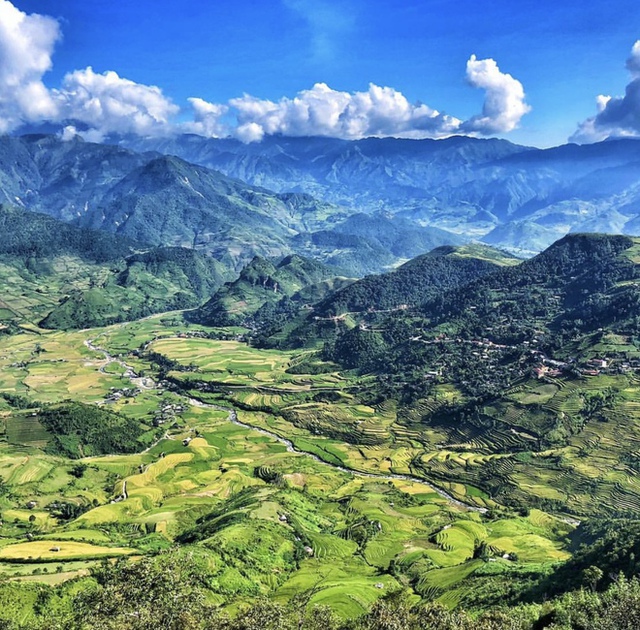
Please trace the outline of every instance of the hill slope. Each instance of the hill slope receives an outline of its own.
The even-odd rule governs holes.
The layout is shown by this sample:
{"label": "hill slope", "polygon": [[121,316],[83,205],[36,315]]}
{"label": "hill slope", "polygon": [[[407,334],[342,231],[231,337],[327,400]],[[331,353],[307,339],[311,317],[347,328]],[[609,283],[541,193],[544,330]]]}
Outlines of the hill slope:
{"label": "hill slope", "polygon": [[284,298],[290,297],[307,287],[334,277],[335,271],[315,261],[296,255],[284,258],[277,264],[259,257],[254,258],[241,272],[238,278],[220,288],[212,298],[199,309],[190,315],[194,320],[208,325],[219,326],[237,325],[244,323],[262,307],[267,304],[274,304]]}
{"label": "hill slope", "polygon": [[[66,142],[52,136],[32,135],[14,138],[5,136],[0,142],[0,197],[12,204],[87,228],[106,230],[148,245],[190,247],[205,251],[227,266],[238,270],[255,256],[274,257],[300,252],[327,260],[331,264],[346,267],[350,274],[381,270],[413,254],[418,246],[459,242],[460,238],[434,228],[420,228],[420,238],[409,238],[407,227],[402,221],[374,217],[372,226],[352,225],[344,222],[355,211],[314,199],[308,193],[285,191],[275,193],[231,178],[211,169],[189,163],[179,158],[150,152],[140,154],[113,146],[88,143],[77,139]],[[316,243],[318,231],[334,242],[331,247]],[[379,233],[394,231],[396,238],[382,242]],[[335,239],[352,240],[340,246]],[[340,232],[333,232],[338,225],[342,226]],[[361,236],[363,229],[371,234]]]}
{"label": "hill slope", "polygon": [[73,328],[94,326],[141,317],[152,313],[196,306],[229,277],[229,273],[220,263],[196,251],[178,248],[162,248],[142,249],[132,241],[115,235],[75,227],[44,215],[0,205],[0,227],[5,235],[0,246],[1,287],[0,320],[5,326],[30,322],[53,328]]}
{"label": "hill slope", "polygon": [[326,138],[295,138],[269,137],[258,143],[246,145],[234,140],[184,136],[171,139],[151,140],[129,139],[123,142],[141,150],[150,148],[217,169],[231,176],[278,191],[287,190],[304,191],[318,198],[369,213],[381,210],[419,224],[449,229],[468,236],[480,237],[491,232],[490,244],[531,252],[540,251],[568,232],[591,231],[637,233],[640,186],[640,142],[634,139],[611,140],[593,145],[568,145],[544,150],[514,145],[503,140],[456,137],[439,140],[368,139],[348,141]]}

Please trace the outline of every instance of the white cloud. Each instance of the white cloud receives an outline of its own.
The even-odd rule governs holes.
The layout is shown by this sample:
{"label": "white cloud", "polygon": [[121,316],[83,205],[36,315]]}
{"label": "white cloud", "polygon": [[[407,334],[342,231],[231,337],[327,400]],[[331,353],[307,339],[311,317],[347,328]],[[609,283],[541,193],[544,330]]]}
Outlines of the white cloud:
{"label": "white cloud", "polygon": [[476,132],[486,135],[497,133],[506,133],[515,129],[523,116],[530,111],[530,107],[525,101],[525,93],[522,83],[514,78],[509,74],[502,73],[497,64],[493,59],[478,60],[473,54],[467,62],[467,81],[474,87],[484,89],[486,93],[482,113],[471,118],[462,125],[461,130],[471,132]]}
{"label": "white cloud", "polygon": [[631,55],[627,61],[626,66],[633,78],[640,78],[640,40],[637,40],[632,48]]}
{"label": "white cloud", "polygon": [[631,81],[626,87],[624,96],[615,97],[599,95],[596,100],[597,114],[580,123],[577,130],[571,137],[571,141],[586,143],[599,141],[612,137],[640,137],[640,39],[632,47],[631,55],[625,64],[631,75]]}
{"label": "white cloud", "polygon": [[182,127],[184,131],[207,137],[222,137],[228,135],[229,131],[222,119],[228,111],[228,106],[224,105],[211,103],[196,97],[188,99],[193,111],[194,120],[191,122],[183,123]]}
{"label": "white cloud", "polygon": [[[13,131],[25,123],[53,122],[65,127],[61,137],[69,138],[78,133],[87,139],[98,141],[108,134],[131,134],[154,136],[188,132],[210,137],[234,136],[245,142],[260,141],[265,135],[324,136],[351,139],[369,137],[438,138],[460,133],[478,135],[510,132],[529,110],[521,83],[508,74],[502,73],[493,59],[478,60],[473,55],[466,64],[469,84],[487,91],[482,113],[465,122],[421,103],[412,103],[397,89],[370,84],[366,91],[348,92],[334,90],[324,83],[316,83],[312,88],[275,101],[257,98],[247,94],[222,105],[194,97],[189,99],[193,120],[176,122],[180,109],[156,86],[140,84],[119,76],[114,70],[96,74],[91,67],[67,73],[58,89],[47,89],[41,78],[51,68],[53,48],[60,37],[59,23],[52,18],[35,14],[28,15],[14,7],[9,0],[0,0],[0,132]],[[349,14],[331,0],[283,0],[302,15],[320,36],[333,35],[349,27]],[[628,65],[631,72],[640,74],[640,44],[636,44]],[[613,100],[602,104],[602,116],[612,107]]]}
{"label": "white cloud", "polygon": [[29,15],[19,10],[7,0],[0,0],[0,132],[10,132],[25,122],[35,122],[41,120],[55,118],[57,114],[56,105],[49,92],[42,82],[42,77],[52,66],[51,58],[55,44],[60,38],[59,22],[52,18],[36,14]]}
{"label": "white cloud", "polygon": [[238,124],[234,134],[244,141],[260,140],[264,135],[280,134],[290,136],[326,136],[353,139],[375,136],[389,136],[409,138],[438,138],[460,133],[471,135],[487,135],[512,131],[530,108],[525,101],[524,89],[521,83],[508,74],[502,73],[493,59],[478,60],[472,55],[467,64],[467,78],[471,85],[485,90],[486,94],[482,113],[464,122],[457,118],[440,112],[422,103],[410,103],[400,91],[371,84],[366,92],[349,93],[337,91],[322,83],[317,83],[312,89],[303,91],[293,98],[284,97],[278,101],[262,100],[249,95],[230,100],[231,109],[236,111]]}
{"label": "white cloud", "polygon": [[370,84],[368,91],[351,93],[333,90],[324,83],[317,83],[309,90],[302,91],[293,98],[284,97],[278,101],[262,100],[249,95],[230,100],[230,104],[237,116],[236,136],[246,141],[258,140],[265,135],[280,134],[290,136],[325,136],[354,139],[372,136],[422,137],[439,137],[454,134],[460,125],[460,120],[434,110],[423,104],[411,104],[401,92],[389,87],[382,87]]}
{"label": "white cloud", "polygon": [[83,70],[77,70],[65,76],[61,89],[55,90],[53,94],[58,103],[61,117],[78,121],[103,134],[114,133],[132,133],[145,136],[168,134],[171,130],[171,118],[179,112],[179,108],[163,95],[159,87],[139,84],[121,77],[115,72],[96,73],[89,67]]}
{"label": "white cloud", "polygon": [[52,66],[52,56],[55,45],[61,36],[58,22],[53,18],[36,14],[27,15],[7,0],[0,0],[0,133],[11,132],[26,123],[74,121],[88,127],[81,133],[95,139],[112,132],[149,135],[169,132],[171,119],[180,109],[170,102],[157,87],[141,85],[118,76],[115,72],[95,73],[91,67],[66,74],[60,89],[49,90],[42,81],[43,76]]}

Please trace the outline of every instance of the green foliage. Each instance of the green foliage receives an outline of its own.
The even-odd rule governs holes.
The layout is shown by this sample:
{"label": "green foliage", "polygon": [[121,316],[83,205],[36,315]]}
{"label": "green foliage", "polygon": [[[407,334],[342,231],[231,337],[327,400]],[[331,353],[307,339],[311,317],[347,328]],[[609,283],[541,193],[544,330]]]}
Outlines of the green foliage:
{"label": "green foliage", "polygon": [[3,236],[0,243],[0,256],[8,256],[20,258],[28,266],[37,266],[36,261],[64,254],[74,254],[89,262],[100,263],[121,259],[132,252],[133,243],[128,239],[87,229],[82,229],[56,220],[46,215],[27,211],[0,204],[0,232]]}
{"label": "green foliage", "polygon": [[499,255],[495,263],[473,256],[466,257],[459,254],[466,251],[466,247],[440,247],[406,263],[394,271],[386,274],[368,276],[339,291],[318,304],[314,312],[321,316],[339,315],[348,312],[382,311],[396,308],[402,305],[417,306],[446,290],[466,284],[477,278],[496,271]]}
{"label": "green foliage", "polygon": [[72,458],[114,453],[131,453],[141,449],[138,439],[144,431],[139,422],[133,419],[96,406],[75,402],[70,402],[46,407],[39,412],[38,420],[53,436],[46,448],[47,452],[63,455]]}
{"label": "green foliage", "polygon": [[225,285],[202,307],[188,316],[195,321],[216,326],[242,325],[264,305],[274,305],[284,298],[291,297],[306,287],[329,279],[335,276],[335,271],[318,262],[295,255],[284,257],[278,264],[257,256],[242,270],[238,279]]}
{"label": "green foliage", "polygon": [[572,537],[573,543],[573,557],[562,565],[548,578],[544,580],[540,588],[546,592],[560,592],[585,586],[593,589],[597,587],[601,589],[610,584],[613,576],[622,575],[629,577],[637,576],[640,572],[640,521],[621,519],[592,519],[578,526]]}

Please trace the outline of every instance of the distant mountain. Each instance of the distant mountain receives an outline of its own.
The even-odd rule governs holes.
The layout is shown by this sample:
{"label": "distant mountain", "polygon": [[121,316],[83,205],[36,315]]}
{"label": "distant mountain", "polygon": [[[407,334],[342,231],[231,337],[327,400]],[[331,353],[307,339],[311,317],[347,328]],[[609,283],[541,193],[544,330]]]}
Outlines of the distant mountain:
{"label": "distant mountain", "polygon": [[87,143],[77,139],[65,143],[52,136],[33,135],[14,138],[0,137],[0,195],[10,203],[32,211],[45,213],[78,226],[109,231],[147,245],[188,247],[206,251],[230,268],[239,269],[255,256],[276,257],[298,252],[319,257],[328,263],[346,269],[350,275],[382,270],[434,245],[459,242],[460,238],[447,232],[427,227],[416,230],[412,223],[379,215],[368,219],[368,225],[347,221],[354,210],[319,201],[304,192],[286,191],[275,193],[228,177],[216,171],[155,152],[136,153],[115,146]]}
{"label": "distant mountain", "polygon": [[255,185],[263,185],[275,191],[302,191],[324,200],[370,214],[380,211],[402,217],[412,223],[447,229],[469,237],[480,237],[491,233],[488,242],[522,251],[540,251],[568,232],[593,231],[637,233],[640,222],[640,140],[622,139],[581,146],[571,144],[544,150],[518,146],[503,140],[456,137],[440,140],[369,139],[354,141],[320,138],[267,137],[262,142],[246,145],[234,140],[182,136],[170,139],[126,139],[120,141],[139,150],[153,150],[178,156],[211,167]]}
{"label": "distant mountain", "polygon": [[283,298],[288,298],[308,287],[335,277],[335,271],[318,262],[295,255],[285,257],[277,264],[257,256],[241,272],[237,279],[226,284],[217,291],[213,297],[200,308],[188,316],[193,320],[213,326],[223,326],[244,324],[264,305],[277,303]]}
{"label": "distant mountain", "polygon": [[368,214],[357,213],[338,224],[333,229],[299,234],[292,240],[296,248],[305,255],[318,259],[351,275],[360,276],[378,272],[382,269],[392,267],[400,260],[414,257],[443,245],[460,245],[469,239],[435,227],[422,226],[400,217],[394,217],[381,213]]}
{"label": "distant mountain", "polygon": [[112,234],[76,227],[41,214],[0,205],[0,309],[0,328],[10,329],[14,326],[29,323],[49,328],[79,328],[103,325],[137,318],[157,312],[196,307],[230,277],[229,270],[212,258],[194,250],[179,248],[144,248],[133,241]]}

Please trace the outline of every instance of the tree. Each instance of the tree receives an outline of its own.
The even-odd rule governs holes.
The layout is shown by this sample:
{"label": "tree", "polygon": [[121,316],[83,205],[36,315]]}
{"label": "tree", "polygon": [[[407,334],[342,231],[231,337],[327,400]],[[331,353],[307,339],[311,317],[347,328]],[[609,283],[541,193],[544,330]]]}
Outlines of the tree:
{"label": "tree", "polygon": [[592,565],[584,569],[583,574],[583,581],[591,590],[593,593],[596,589],[598,584],[602,579],[604,575],[602,570],[598,566]]}

